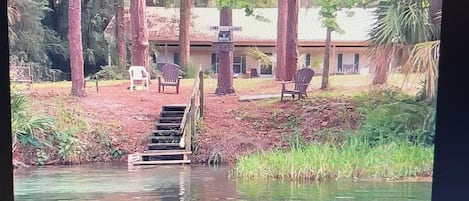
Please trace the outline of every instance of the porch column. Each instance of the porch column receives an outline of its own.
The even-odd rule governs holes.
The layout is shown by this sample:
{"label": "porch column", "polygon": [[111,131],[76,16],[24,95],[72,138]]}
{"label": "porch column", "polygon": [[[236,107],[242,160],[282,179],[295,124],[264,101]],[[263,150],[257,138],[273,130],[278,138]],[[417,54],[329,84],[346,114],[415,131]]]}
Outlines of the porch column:
{"label": "porch column", "polygon": [[330,59],[330,73],[331,73],[335,75],[337,72],[337,59],[336,57],[337,53],[336,49],[336,45],[332,45],[332,46],[331,50],[332,48]]}
{"label": "porch column", "polygon": [[169,63],[168,60],[168,46],[166,42],[164,45],[164,50],[165,64],[168,63]]}

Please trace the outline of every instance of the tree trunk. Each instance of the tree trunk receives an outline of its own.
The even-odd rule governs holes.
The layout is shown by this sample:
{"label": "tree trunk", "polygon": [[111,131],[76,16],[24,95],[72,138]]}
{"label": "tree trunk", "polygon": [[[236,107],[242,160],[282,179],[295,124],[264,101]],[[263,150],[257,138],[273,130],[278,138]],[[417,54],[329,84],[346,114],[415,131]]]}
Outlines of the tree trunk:
{"label": "tree trunk", "polygon": [[276,75],[275,73],[276,80],[287,80],[286,77],[285,59],[286,53],[286,39],[287,29],[286,25],[287,23],[288,5],[288,1],[286,0],[278,0],[278,9],[277,30],[276,53],[276,61],[277,59],[276,68]]}
{"label": "tree trunk", "polygon": [[148,45],[149,47],[148,39],[147,24],[145,6],[145,0],[132,0],[130,5],[131,19],[132,38],[131,65],[136,66],[143,66],[148,69],[149,68],[148,61]]}
{"label": "tree trunk", "polygon": [[331,45],[331,36],[332,30],[329,28],[327,28],[325,44],[324,56],[323,67],[322,77],[322,81],[320,89],[325,89],[328,87],[329,83],[329,79],[330,63]]}
{"label": "tree trunk", "polygon": [[298,21],[299,1],[297,0],[290,0],[288,6],[287,23],[286,44],[286,48],[285,69],[286,67],[285,74],[285,80],[290,81],[293,77],[297,69],[298,55],[298,50],[297,46],[298,42]]}
{"label": "tree trunk", "polygon": [[383,85],[387,83],[387,75],[389,70],[390,58],[390,51],[387,49],[383,47],[377,47],[374,54],[373,54],[375,62],[372,63],[371,69],[372,81],[372,85]]}
{"label": "tree trunk", "polygon": [[72,95],[76,96],[81,97],[85,96],[84,83],[84,67],[82,43],[81,26],[81,0],[70,0],[69,2],[68,19],[69,23],[68,32],[69,48],[70,62],[72,85]]}
{"label": "tree trunk", "polygon": [[116,9],[116,39],[117,59],[117,63],[121,70],[125,71],[126,69],[126,44],[125,40],[124,19],[124,0],[118,0],[118,3]]}
{"label": "tree trunk", "polygon": [[187,68],[187,62],[189,61],[190,57],[190,20],[191,12],[192,0],[180,0],[180,17],[179,30],[180,30],[179,34],[179,38],[180,64],[183,68]]}
{"label": "tree trunk", "polygon": [[[219,54],[218,78],[218,79],[216,92],[214,93],[219,94],[227,94],[234,93],[233,82],[233,70],[232,66],[233,62],[233,51],[221,51]],[[232,26],[232,9],[225,7],[220,9],[220,26]]]}

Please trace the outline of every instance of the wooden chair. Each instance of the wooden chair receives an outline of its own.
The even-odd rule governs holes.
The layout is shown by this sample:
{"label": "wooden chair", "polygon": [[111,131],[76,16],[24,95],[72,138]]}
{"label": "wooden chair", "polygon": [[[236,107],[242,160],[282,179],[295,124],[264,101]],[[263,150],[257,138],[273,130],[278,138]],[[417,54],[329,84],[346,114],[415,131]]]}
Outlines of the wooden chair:
{"label": "wooden chair", "polygon": [[131,66],[128,71],[129,71],[130,77],[130,90],[133,91],[136,82],[143,82],[147,92],[148,90],[149,92],[149,85],[150,75],[149,73],[144,66]]}
{"label": "wooden chair", "polygon": [[167,86],[175,86],[176,88],[176,92],[178,95],[179,91],[179,87],[180,79],[182,78],[179,74],[180,67],[176,64],[172,63],[167,63],[160,68],[161,73],[158,76],[158,92],[161,92],[161,88],[162,88],[164,93],[164,87]]}
{"label": "wooden chair", "polygon": [[[282,84],[281,101],[283,100],[284,94],[291,94],[293,99],[295,98],[295,95],[298,95],[298,100],[303,97],[307,97],[307,95],[306,91],[309,85],[311,80],[315,73],[312,69],[308,68],[303,68],[299,70],[298,70],[293,78],[293,81],[285,82],[280,83]],[[294,88],[290,90],[286,89],[286,84],[294,84]]]}

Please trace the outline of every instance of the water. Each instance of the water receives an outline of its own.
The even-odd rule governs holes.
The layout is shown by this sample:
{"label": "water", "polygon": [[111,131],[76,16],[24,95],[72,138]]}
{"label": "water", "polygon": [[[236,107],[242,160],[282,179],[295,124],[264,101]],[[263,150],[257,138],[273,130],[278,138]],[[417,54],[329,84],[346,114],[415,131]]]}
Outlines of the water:
{"label": "water", "polygon": [[111,201],[130,200],[159,200],[163,201],[184,200],[289,200],[360,201],[390,201],[431,200],[431,183],[404,183],[337,181],[317,182],[304,182],[258,181],[234,179],[229,177],[227,168],[213,168],[202,166],[170,166],[142,167],[130,169],[125,165],[90,165],[88,166],[47,167],[38,167],[16,170],[15,175],[15,200],[107,200]]}

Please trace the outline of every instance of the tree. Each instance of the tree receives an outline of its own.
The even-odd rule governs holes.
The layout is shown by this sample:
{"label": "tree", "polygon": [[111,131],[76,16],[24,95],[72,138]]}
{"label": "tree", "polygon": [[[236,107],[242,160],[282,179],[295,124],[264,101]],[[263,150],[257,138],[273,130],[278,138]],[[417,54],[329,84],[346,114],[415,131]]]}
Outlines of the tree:
{"label": "tree", "polygon": [[72,81],[72,95],[76,96],[81,97],[85,96],[84,83],[84,75],[83,68],[84,70],[83,53],[82,45],[81,26],[81,0],[70,0],[69,3],[68,21],[69,21],[68,35],[69,43],[70,65]]}
{"label": "tree", "polygon": [[125,40],[124,19],[124,5],[125,1],[123,0],[117,0],[116,9],[115,14],[116,12],[116,43],[117,63],[119,67],[123,70],[125,70],[126,66],[126,44]]}
{"label": "tree", "polygon": [[297,69],[298,57],[298,24],[299,0],[292,0],[288,2],[287,24],[286,26],[287,30],[286,37],[286,50],[285,65],[285,80],[292,80],[293,77]]}
{"label": "tree", "polygon": [[148,46],[149,48],[148,37],[147,24],[145,6],[145,0],[132,0],[130,5],[131,23],[132,37],[131,44],[132,42],[131,59],[131,65],[136,66],[143,66],[147,68],[149,67],[148,63]]}
{"label": "tree", "polygon": [[[221,0],[217,2],[220,9],[220,26],[232,26],[232,8],[244,8],[245,10],[246,16],[253,16],[259,20],[267,20],[261,16],[254,13],[253,7],[258,6],[262,6],[269,5],[273,2],[267,1],[262,1],[250,0],[252,1],[244,0]],[[215,91],[216,94],[227,94],[234,93],[233,82],[233,71],[232,67],[233,61],[233,51],[222,51],[218,54],[219,58],[218,73],[218,78],[217,87]]]}
{"label": "tree", "polygon": [[286,50],[286,41],[287,29],[286,25],[287,23],[288,5],[288,1],[286,0],[278,0],[277,30],[276,53],[276,80],[287,80],[286,75],[286,66],[285,62]]}
{"label": "tree", "polygon": [[321,89],[325,89],[328,88],[329,82],[330,61],[331,41],[331,33],[334,31],[341,33],[344,31],[338,26],[336,18],[337,12],[338,11],[344,8],[351,8],[356,4],[356,0],[318,0],[314,2],[321,7],[319,15],[320,15],[323,25],[326,29],[326,36],[324,54],[323,69],[322,76]]}
{"label": "tree", "polygon": [[441,0],[432,0],[430,5],[429,16],[428,20],[431,24],[432,33],[428,41],[418,43],[412,46],[409,57],[402,69],[402,71],[405,75],[404,83],[410,81],[410,75],[418,71],[422,76],[417,76],[417,79],[424,79],[424,84],[421,92],[421,98],[432,104],[436,103],[437,84],[439,71],[438,64],[439,57],[440,37],[441,11],[442,7]]}
{"label": "tree", "polygon": [[397,0],[380,0],[375,13],[377,20],[369,34],[370,53],[370,57],[374,58],[371,63],[372,83],[374,85],[386,84],[388,72],[394,67],[404,65],[410,55],[410,51],[414,45],[431,40],[433,38],[438,37],[439,28],[436,29],[429,21],[429,0],[423,0],[405,1]]}
{"label": "tree", "polygon": [[[223,51],[219,52],[218,78],[217,87],[215,93],[218,94],[227,94],[234,93],[233,82],[233,77],[232,79],[233,71],[232,67],[233,61],[233,54],[232,50],[228,51]],[[232,11],[231,7],[225,6],[220,9],[220,26],[232,26]]]}
{"label": "tree", "polygon": [[20,21],[20,14],[17,5],[12,0],[8,0],[10,1],[7,1],[7,11],[8,25],[9,23],[8,30],[8,35],[10,46],[13,45],[14,45],[17,36],[16,36],[15,32],[12,28],[11,26],[15,24],[16,22]]}
{"label": "tree", "polygon": [[[51,9],[47,5],[45,0],[30,1],[28,0],[7,0],[7,11],[9,24],[8,28],[10,45],[10,55],[14,55],[24,62],[31,62],[38,63],[46,68],[50,65],[50,59],[48,53],[53,52],[62,56],[69,55],[61,40],[57,36],[54,30],[50,29],[43,24],[46,15]],[[35,75],[36,79],[41,77]],[[44,70],[42,69],[34,69],[37,70]]]}
{"label": "tree", "polygon": [[179,34],[179,45],[180,65],[186,68],[188,62],[190,58],[190,18],[191,14],[192,0],[180,0],[180,13]]}

